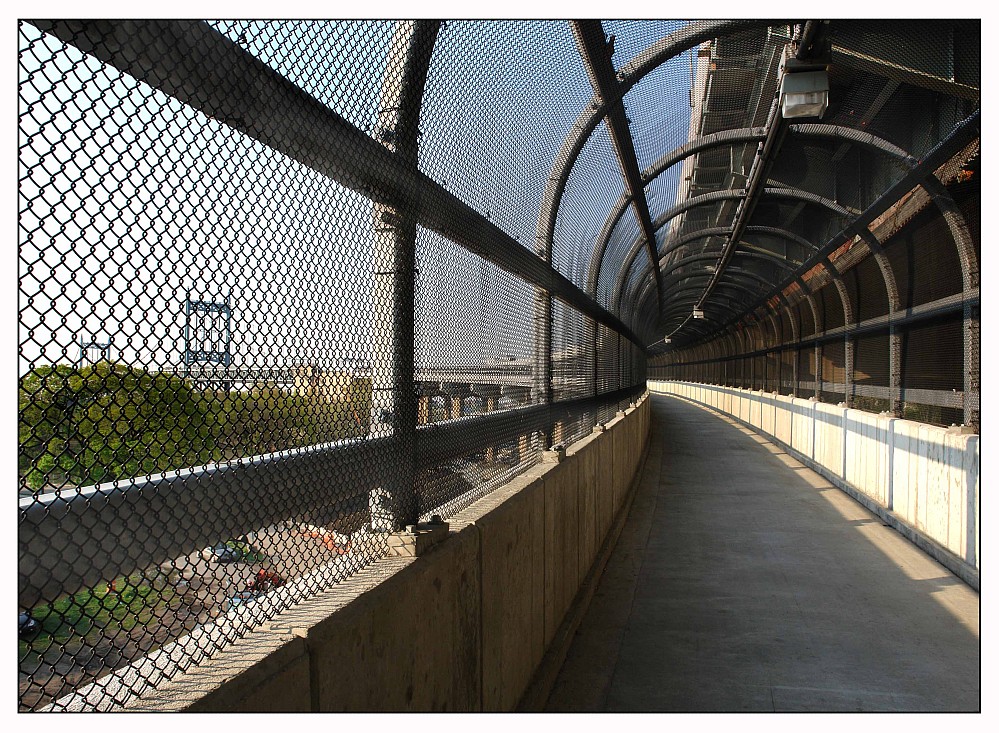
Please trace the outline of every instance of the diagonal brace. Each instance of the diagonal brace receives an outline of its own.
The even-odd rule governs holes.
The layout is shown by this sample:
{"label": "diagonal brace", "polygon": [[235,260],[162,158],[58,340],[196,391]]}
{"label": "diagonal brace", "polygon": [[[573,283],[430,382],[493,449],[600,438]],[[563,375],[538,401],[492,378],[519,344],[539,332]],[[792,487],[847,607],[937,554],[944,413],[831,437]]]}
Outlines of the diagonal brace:
{"label": "diagonal brace", "polygon": [[601,22],[597,20],[581,20],[572,22],[573,32],[595,93],[603,103],[609,100],[618,100],[607,105],[605,118],[621,171],[627,193],[639,222],[650,260],[655,273],[660,309],[663,303],[663,276],[656,264],[658,260],[655,231],[651,217],[628,120],[626,116],[615,70],[611,59],[612,47],[607,42]]}

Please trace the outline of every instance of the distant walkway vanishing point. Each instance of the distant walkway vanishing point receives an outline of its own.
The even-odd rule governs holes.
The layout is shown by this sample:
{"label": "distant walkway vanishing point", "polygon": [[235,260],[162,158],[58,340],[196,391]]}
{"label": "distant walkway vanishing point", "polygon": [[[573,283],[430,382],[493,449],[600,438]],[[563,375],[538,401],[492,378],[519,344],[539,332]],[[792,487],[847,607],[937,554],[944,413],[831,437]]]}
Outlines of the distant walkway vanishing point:
{"label": "distant walkway vanishing point", "polygon": [[721,415],[674,397],[653,396],[653,419],[649,457],[626,524],[548,700],[549,711],[707,712],[712,711],[980,711],[979,595],[841,491],[754,432]]}

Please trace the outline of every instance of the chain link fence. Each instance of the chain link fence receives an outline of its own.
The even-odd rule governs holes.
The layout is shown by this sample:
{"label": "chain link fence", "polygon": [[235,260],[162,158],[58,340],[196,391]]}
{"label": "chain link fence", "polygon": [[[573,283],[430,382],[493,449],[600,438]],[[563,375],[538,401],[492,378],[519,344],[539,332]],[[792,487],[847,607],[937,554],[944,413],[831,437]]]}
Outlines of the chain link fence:
{"label": "chain link fence", "polygon": [[[523,169],[525,145],[560,139],[592,96],[590,89],[550,75],[566,59],[553,57],[542,71],[518,61],[529,44],[558,37],[564,57],[576,53],[565,23],[41,21],[19,23],[19,709],[112,709],[209,656],[256,625],[387,554],[387,533],[437,514],[445,519],[539,460],[546,447],[583,436],[640,392],[638,337],[533,251],[539,191],[557,152],[553,148]],[[597,329],[613,348],[595,355]],[[550,95],[571,89],[575,107]],[[574,246],[563,236],[558,253]],[[587,79],[576,55],[576,76]]]}
{"label": "chain link fence", "polygon": [[[18,453],[19,525],[19,706],[21,710],[112,710],[198,663],[268,619],[386,555],[388,533],[435,516],[446,519],[541,459],[543,451],[585,436],[641,394],[647,377],[706,381],[813,396],[941,423],[978,421],[979,50],[971,21],[904,23],[895,32],[912,43],[888,44],[878,22],[835,21],[814,38],[829,38],[831,104],[823,123],[780,127],[778,163],[753,173],[771,132],[782,61],[810,26],[774,21],[46,21],[18,23],[19,164]],[[714,287],[702,320],[690,320],[697,299]],[[747,216],[750,179],[762,182]]]}

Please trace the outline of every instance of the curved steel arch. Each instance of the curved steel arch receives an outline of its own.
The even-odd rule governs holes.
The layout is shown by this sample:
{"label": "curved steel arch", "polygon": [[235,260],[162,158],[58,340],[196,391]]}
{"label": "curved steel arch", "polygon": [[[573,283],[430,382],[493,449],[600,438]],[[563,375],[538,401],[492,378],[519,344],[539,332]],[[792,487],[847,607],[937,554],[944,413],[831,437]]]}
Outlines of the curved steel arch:
{"label": "curved steel arch", "polygon": [[[654,223],[657,230],[661,228],[671,220],[688,209],[724,200],[736,200],[742,198],[744,192],[734,189],[727,189],[720,191],[712,192],[688,199],[663,213]],[[772,196],[780,198],[789,198],[819,205],[842,217],[850,217],[850,212],[835,202],[812,193],[791,187],[782,186],[764,188],[764,195]],[[618,275],[620,279],[621,272],[628,272],[642,248],[633,246]],[[615,290],[620,289],[621,283],[619,279],[615,284]]]}
{"label": "curved steel arch", "polygon": [[[689,309],[683,304],[678,303],[664,311],[664,322],[673,316],[678,317],[685,314]],[[704,319],[696,319],[699,320],[706,320],[716,322],[724,326],[724,323],[719,315],[715,313],[706,312]],[[728,300],[730,305],[736,305],[740,302],[735,296],[726,296],[725,300]],[[746,290],[748,286],[745,286],[728,283],[728,285],[732,285],[734,290]]]}
{"label": "curved steel arch", "polygon": [[[694,302],[681,302],[669,307],[663,310],[662,318],[664,324],[668,314],[675,311],[679,313],[688,313],[693,308]],[[765,288],[772,285],[772,282],[756,274],[736,268],[733,274],[750,279],[763,285]],[[718,287],[729,286],[747,293],[754,297],[758,297],[761,292],[749,288],[741,282],[722,281]],[[636,300],[636,310],[645,313],[649,310],[645,305],[649,295],[648,283],[647,282]],[[746,301],[729,299],[727,305],[732,312]],[[672,292],[680,293],[699,288],[704,286],[697,284],[684,287]],[[701,280],[710,277],[709,273],[691,275],[689,279]]]}
{"label": "curved steel arch", "polygon": [[[717,132],[702,137],[678,147],[666,154],[641,175],[646,185],[677,163],[694,154],[718,147],[762,140],[765,135],[765,127],[751,127]],[[837,139],[864,146],[887,155],[909,168],[917,162],[908,152],[888,141],[869,133],[845,126],[822,124],[798,124],[789,126],[789,132],[795,136]],[[588,292],[594,293],[611,232],[627,208],[628,201],[623,201],[626,197],[622,196],[609,213],[592,252],[587,284]],[[633,253],[634,243],[626,258],[629,268],[637,253]],[[656,228],[662,228],[656,219]]]}
{"label": "curved steel arch", "polygon": [[586,141],[612,105],[618,103],[644,76],[676,56],[705,41],[726,36],[745,29],[770,25],[770,21],[752,20],[714,21],[701,26],[688,26],[651,45],[618,70],[619,83],[614,96],[603,100],[595,95],[588,106],[575,121],[555,159],[542,201],[536,231],[536,251],[542,253],[551,249],[558,212],[569,176]]}
{"label": "curved steel arch", "polygon": [[[764,189],[764,194],[781,198],[790,198],[822,206],[833,213],[842,217],[848,217],[850,212],[835,202],[815,194],[790,187],[769,187]],[[741,198],[741,192],[733,190],[713,192],[689,199],[665,212],[661,218],[656,220],[657,229],[686,209],[720,200]],[[616,300],[611,301],[611,310],[614,310],[614,303],[620,303],[623,296],[622,292],[625,283],[620,273],[627,273],[641,248],[634,248],[630,261],[626,260],[620,271],[612,293],[615,294]],[[643,282],[647,274],[640,277]]]}
{"label": "curved steel arch", "polygon": [[[762,234],[782,238],[812,252],[816,252],[818,247],[802,237],[790,231],[772,227],[760,226],[746,227],[745,234]],[[710,227],[685,235],[674,242],[664,250],[660,257],[660,263],[669,254],[692,241],[709,236],[723,236],[731,233],[731,228],[725,227]],[[619,290],[611,294],[615,298],[611,302],[611,307],[617,307],[617,301],[623,292]]]}
{"label": "curved steel arch", "polygon": [[[716,147],[759,141],[765,136],[765,128],[760,127],[715,132],[697,139],[675,149],[666,155],[642,173],[643,184],[647,185],[675,164],[682,161],[691,155]],[[622,194],[609,213],[598,237],[591,258],[587,283],[591,293],[595,291],[597,281],[611,233],[627,209],[631,199],[627,194]]]}
{"label": "curved steel arch", "polygon": [[784,239],[812,252],[817,252],[820,247],[794,232],[776,227],[762,226],[747,226],[745,230],[744,234],[760,234]]}
{"label": "curved steel arch", "polygon": [[[663,318],[664,314],[654,308],[649,307],[648,292],[644,293],[644,300],[641,305],[635,308],[636,317],[641,319],[642,323],[649,332],[656,332],[653,321]],[[725,293],[722,297],[730,308],[735,308],[745,300],[742,296],[736,296]],[[665,313],[680,312],[684,312],[688,311],[692,304],[682,303],[675,303],[666,309]],[[715,316],[708,320],[716,321]],[[750,291],[743,288],[743,292],[750,292]]]}
{"label": "curved steel arch", "polygon": [[[697,329],[708,327],[708,332],[719,329],[724,324],[718,316],[706,314],[703,323],[698,321]],[[673,315],[669,308],[664,316],[657,313],[648,313],[645,319],[661,317],[664,323],[669,317],[679,317],[679,313]],[[718,325],[709,327],[709,323]],[[733,297],[732,303],[738,302]],[[667,329],[663,329],[664,336]],[[727,300],[730,296],[725,296]],[[661,341],[662,337],[658,340]]]}
{"label": "curved steel arch", "polygon": [[[776,265],[782,269],[793,270],[792,266],[780,258],[759,253],[740,251],[735,255],[755,259],[760,259]],[[666,277],[668,271],[664,273],[663,283],[664,287],[686,280],[707,275],[707,273],[679,273]],[[716,252],[693,255],[675,263],[674,269],[698,261],[716,259]],[[747,276],[769,287],[771,281],[751,271],[740,268],[731,268],[734,274]],[[648,286],[643,283],[642,291],[643,297]],[[667,310],[663,309],[664,317]]]}
{"label": "curved steel arch", "polygon": [[[753,259],[758,259],[767,262],[785,270],[793,270],[795,268],[785,260],[779,257],[758,252],[738,251],[735,256]],[[692,255],[678,260],[671,265],[669,269],[663,271],[664,278],[674,272],[678,269],[694,262],[716,258],[716,252]],[[679,278],[689,276],[683,273],[679,273],[671,276],[674,282]]]}
{"label": "curved steel arch", "polygon": [[[709,227],[685,235],[671,242],[658,256],[661,264],[667,256],[692,241],[709,236],[728,236],[733,230],[729,227]],[[793,243],[809,251],[814,252],[818,250],[817,246],[793,232],[775,227],[755,226],[757,227],[746,227],[745,234],[762,234],[781,238]],[[753,244],[743,239],[748,244]]]}
{"label": "curved steel arch", "polygon": [[[756,274],[745,271],[737,270],[736,273],[740,278],[745,277],[760,283],[766,286],[772,285],[772,282]],[[724,284],[743,291],[755,298],[759,296],[759,291],[751,289],[742,283],[737,281],[732,282],[726,281]],[[648,284],[643,288],[639,296],[634,301],[637,310],[641,308],[648,294]],[[697,285],[684,285],[686,286],[673,290],[670,294],[674,296],[692,289],[703,286]],[[689,280],[700,280],[711,276],[707,273],[689,275]],[[668,307],[663,310],[664,315],[670,309]],[[683,303],[677,303],[677,307],[683,307]],[[693,304],[691,304],[688,310],[693,308]]]}

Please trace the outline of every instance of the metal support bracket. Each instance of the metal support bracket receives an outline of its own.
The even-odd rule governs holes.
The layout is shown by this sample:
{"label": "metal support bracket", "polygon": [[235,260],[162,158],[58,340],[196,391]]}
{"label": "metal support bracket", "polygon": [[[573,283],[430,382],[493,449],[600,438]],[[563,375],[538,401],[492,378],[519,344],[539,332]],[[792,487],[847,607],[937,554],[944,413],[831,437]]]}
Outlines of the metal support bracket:
{"label": "metal support bracket", "polygon": [[410,557],[417,557],[425,554],[433,547],[449,537],[449,523],[443,521],[436,514],[430,521],[407,526],[404,530],[392,533],[388,537],[388,544],[389,554],[393,556]]}

